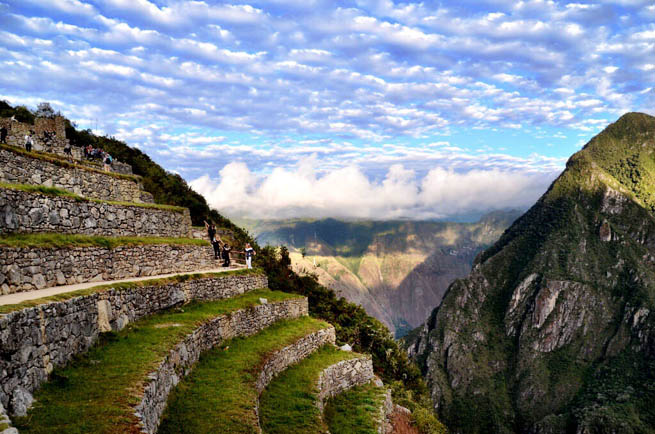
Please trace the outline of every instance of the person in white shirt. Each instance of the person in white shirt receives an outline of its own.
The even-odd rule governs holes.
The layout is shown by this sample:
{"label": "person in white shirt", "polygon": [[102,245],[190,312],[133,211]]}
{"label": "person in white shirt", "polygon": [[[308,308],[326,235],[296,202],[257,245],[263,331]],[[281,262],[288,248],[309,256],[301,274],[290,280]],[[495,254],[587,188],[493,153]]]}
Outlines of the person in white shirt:
{"label": "person in white shirt", "polygon": [[30,152],[33,144],[32,134],[31,132],[24,136],[25,142],[25,147],[28,152]]}
{"label": "person in white shirt", "polygon": [[246,243],[244,252],[246,257],[246,261],[247,267],[248,269],[252,269],[252,257],[257,254],[256,253],[249,243]]}

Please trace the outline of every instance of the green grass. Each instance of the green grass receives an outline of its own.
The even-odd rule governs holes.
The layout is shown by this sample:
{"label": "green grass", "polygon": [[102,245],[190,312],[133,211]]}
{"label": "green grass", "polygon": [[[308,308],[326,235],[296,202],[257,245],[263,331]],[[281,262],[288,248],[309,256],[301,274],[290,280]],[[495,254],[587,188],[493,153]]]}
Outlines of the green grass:
{"label": "green grass", "polygon": [[163,285],[191,280],[206,278],[220,278],[234,276],[257,274],[261,274],[261,270],[255,269],[240,269],[217,273],[205,273],[183,274],[164,278],[99,285],[88,288],[36,299],[28,300],[17,304],[5,305],[0,305],[0,315],[49,303],[65,301],[77,297],[86,296],[112,289],[120,290],[124,290],[148,286]]}
{"label": "green grass", "polygon": [[186,238],[144,237],[113,237],[91,236],[71,234],[43,233],[37,233],[33,234],[9,234],[0,236],[0,246],[15,248],[46,248],[101,247],[112,249],[119,246],[132,245],[162,244],[179,245],[186,245],[209,246],[209,242],[205,240]]}
{"label": "green grass", "polygon": [[385,389],[370,383],[365,385],[355,387],[330,399],[325,407],[325,419],[331,434],[377,434],[377,429],[379,421],[380,409],[385,399]]}
{"label": "green grass", "polygon": [[116,201],[108,201],[97,199],[83,197],[66,190],[54,187],[48,187],[41,185],[18,184],[0,183],[0,188],[41,194],[54,197],[66,197],[81,202],[85,201],[103,204],[107,204],[121,206],[130,206],[166,210],[179,213],[184,212],[186,208],[177,206],[148,203],[143,203]]}
{"label": "green grass", "polygon": [[260,401],[260,418],[263,432],[270,434],[275,433],[287,434],[296,433],[300,434],[325,432],[326,428],[316,404],[317,400],[317,392],[316,385],[321,371],[333,364],[360,356],[360,354],[341,351],[333,346],[324,346],[321,350],[294,366],[285,371],[273,381],[269,385],[262,394]]}
{"label": "green grass", "polygon": [[140,181],[140,177],[135,175],[129,175],[112,172],[106,172],[103,170],[81,164],[72,163],[67,160],[66,157],[59,157],[49,153],[45,153],[37,151],[33,151],[29,152],[20,147],[4,144],[0,144],[0,149],[4,149],[11,152],[24,155],[54,164],[60,166],[60,167],[81,169],[86,171],[99,173],[116,178],[129,180],[137,183]]}
{"label": "green grass", "polygon": [[78,358],[65,368],[55,370],[51,378],[35,395],[36,402],[33,409],[24,417],[14,419],[14,425],[23,433],[113,433],[137,432],[133,406],[139,403],[139,392],[146,381],[148,373],[152,372],[171,348],[202,323],[217,316],[259,304],[258,299],[263,296],[272,302],[295,298],[289,294],[264,290],[258,290],[233,298],[213,302],[195,303],[154,315],[129,325],[121,332],[101,335],[98,343],[85,355]]}
{"label": "green grass", "polygon": [[258,398],[254,384],[266,359],[274,352],[293,343],[307,334],[329,327],[328,323],[308,317],[280,322],[249,338],[236,338],[205,354],[188,377],[182,381],[171,395],[158,434],[177,433],[256,433],[257,419],[254,409]]}

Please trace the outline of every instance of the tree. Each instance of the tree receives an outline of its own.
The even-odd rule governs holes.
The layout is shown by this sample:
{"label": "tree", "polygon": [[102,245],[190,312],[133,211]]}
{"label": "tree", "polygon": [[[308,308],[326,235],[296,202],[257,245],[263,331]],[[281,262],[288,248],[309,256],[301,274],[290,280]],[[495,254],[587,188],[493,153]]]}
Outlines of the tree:
{"label": "tree", "polygon": [[53,118],[56,114],[54,110],[51,106],[49,102],[43,102],[38,104],[36,113],[36,117]]}
{"label": "tree", "polygon": [[306,251],[305,247],[304,247],[300,249],[300,252],[303,258],[307,257],[306,256]]}

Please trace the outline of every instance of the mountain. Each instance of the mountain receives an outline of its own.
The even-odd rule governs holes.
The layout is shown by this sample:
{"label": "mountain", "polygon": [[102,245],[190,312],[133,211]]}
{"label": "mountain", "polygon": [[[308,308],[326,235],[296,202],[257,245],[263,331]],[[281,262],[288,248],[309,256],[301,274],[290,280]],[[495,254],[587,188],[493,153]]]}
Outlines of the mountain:
{"label": "mountain", "polygon": [[321,284],[332,289],[339,295],[364,307],[368,313],[380,320],[397,336],[402,336],[409,330],[421,324],[440,301],[448,285],[455,279],[467,275],[477,253],[494,242],[519,214],[517,211],[498,211],[483,216],[477,223],[457,223],[426,221],[343,221],[331,219],[315,220],[259,221],[241,221],[256,237],[260,244],[290,246],[293,267],[296,272],[316,274]]}
{"label": "mountain", "polygon": [[610,125],[570,159],[565,170],[536,204],[515,222],[494,245],[479,255],[469,276],[454,282],[422,328],[407,339],[408,352],[420,365],[428,381],[435,407],[451,431],[457,433],[651,433],[655,431],[655,315],[653,311],[655,303],[655,117],[631,112]]}

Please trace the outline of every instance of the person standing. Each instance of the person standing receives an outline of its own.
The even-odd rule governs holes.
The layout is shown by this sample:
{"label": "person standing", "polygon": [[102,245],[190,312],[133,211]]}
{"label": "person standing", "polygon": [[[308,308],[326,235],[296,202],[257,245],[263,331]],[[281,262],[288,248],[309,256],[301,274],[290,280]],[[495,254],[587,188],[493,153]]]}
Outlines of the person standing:
{"label": "person standing", "polygon": [[246,260],[246,264],[248,269],[252,269],[252,257],[256,255],[256,253],[249,243],[246,243],[244,252],[245,254]]}
{"label": "person standing", "polygon": [[209,240],[212,245],[216,236],[216,228],[213,222],[211,223],[206,222],[208,221],[204,221],[205,226],[208,233]]}
{"label": "person standing", "polygon": [[213,247],[214,251],[215,259],[217,260],[222,256],[221,253],[221,244],[219,240],[215,238],[211,243]]}
{"label": "person standing", "polygon": [[104,155],[104,168],[105,172],[110,172],[111,170],[112,158],[110,154],[106,153]]}
{"label": "person standing", "polygon": [[72,150],[72,146],[70,142],[68,141],[67,141],[64,148],[64,153],[71,162],[73,161]]}
{"label": "person standing", "polygon": [[25,135],[25,147],[28,152],[31,152],[33,143],[32,132],[30,131],[29,133]]}
{"label": "person standing", "polygon": [[222,252],[224,261],[222,265],[224,267],[229,267],[230,265],[230,254],[231,248],[226,242],[223,246],[223,250]]}
{"label": "person standing", "polygon": [[0,127],[0,143],[6,144],[6,139],[8,132],[7,128],[4,126],[3,125],[1,129]]}

